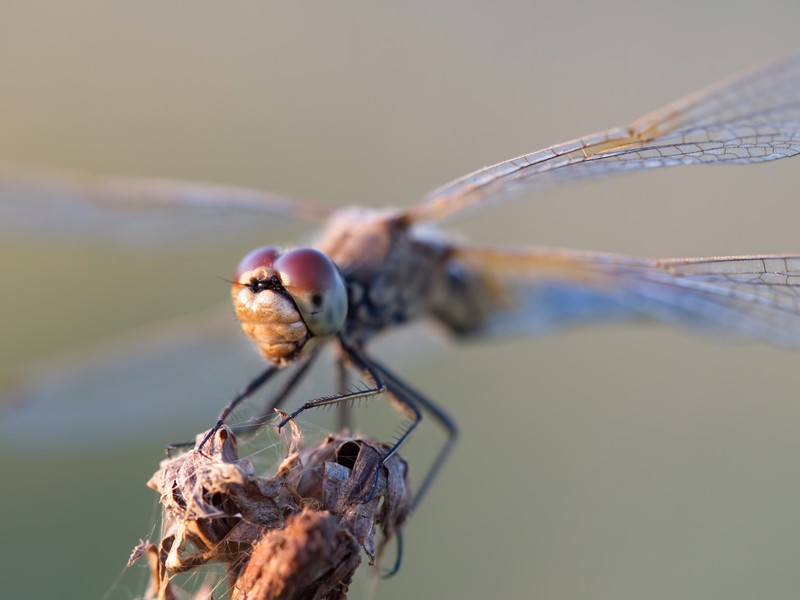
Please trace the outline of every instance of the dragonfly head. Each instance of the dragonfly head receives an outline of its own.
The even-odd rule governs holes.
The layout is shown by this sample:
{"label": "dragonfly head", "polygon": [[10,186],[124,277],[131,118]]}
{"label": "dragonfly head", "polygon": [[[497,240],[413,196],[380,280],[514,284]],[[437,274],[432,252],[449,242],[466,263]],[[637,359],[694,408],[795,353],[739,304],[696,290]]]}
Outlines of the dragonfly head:
{"label": "dragonfly head", "polygon": [[296,357],[311,337],[335,335],[343,326],[347,313],[347,294],[343,279],[334,263],[321,252],[306,247],[282,253],[274,247],[266,246],[252,251],[238,264],[232,288],[232,296],[235,312],[246,335],[255,341],[264,357],[274,363],[289,361]]}

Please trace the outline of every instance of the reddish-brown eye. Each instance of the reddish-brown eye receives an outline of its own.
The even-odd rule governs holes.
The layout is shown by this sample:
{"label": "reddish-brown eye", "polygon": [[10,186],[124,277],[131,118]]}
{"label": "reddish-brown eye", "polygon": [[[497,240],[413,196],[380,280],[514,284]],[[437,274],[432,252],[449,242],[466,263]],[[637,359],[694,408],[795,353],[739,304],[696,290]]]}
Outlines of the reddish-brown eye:
{"label": "reddish-brown eye", "polygon": [[265,269],[265,272],[271,272],[276,259],[280,256],[280,251],[276,248],[272,246],[262,246],[248,253],[240,262],[235,270],[234,281],[241,284],[241,278],[247,273],[260,268]]}
{"label": "reddish-brown eye", "polygon": [[343,279],[333,262],[322,253],[313,249],[305,248],[290,251],[283,254],[274,262],[273,268],[283,287],[292,297],[310,331],[316,335],[330,335],[339,331],[344,323],[347,312],[347,295]]}

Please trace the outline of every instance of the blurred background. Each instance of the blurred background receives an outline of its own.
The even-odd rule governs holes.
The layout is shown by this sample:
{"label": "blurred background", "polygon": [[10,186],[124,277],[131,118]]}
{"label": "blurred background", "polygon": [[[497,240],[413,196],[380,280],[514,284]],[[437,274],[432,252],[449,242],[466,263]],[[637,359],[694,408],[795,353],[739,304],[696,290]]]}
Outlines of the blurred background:
{"label": "blurred background", "polygon": [[[795,1],[539,3],[420,2],[384,3],[185,2],[3,1],[0,6],[0,162],[99,174],[164,176],[244,185],[337,205],[406,205],[437,185],[481,166],[628,121],[732,72],[796,49],[800,7]],[[452,411],[464,435],[439,480],[407,528],[402,572],[377,587],[376,598],[479,597],[561,599],[794,598],[800,585],[800,414],[798,353],[754,343],[725,343],[653,325],[574,329],[547,338],[446,347],[397,363],[403,376]],[[135,395],[126,391],[131,375],[86,377],[95,394],[66,390],[0,439],[3,597],[132,598],[144,591],[144,567],[123,570],[131,546],[151,533],[158,511],[156,495],[143,485],[163,455],[162,446],[210,425],[222,404],[260,367],[253,357],[216,377],[217,388],[183,393],[179,376],[156,369]],[[251,246],[309,233],[264,222],[241,232],[221,225],[183,244],[134,246],[52,236],[53,226],[0,238],[3,296],[0,377],[12,385],[36,363],[65,378],[76,365],[100,366],[132,329],[138,341],[162,330],[159,322],[219,304],[228,297],[224,279]],[[799,163],[782,161],[753,167],[669,169],[558,190],[492,210],[458,226],[458,231],[484,242],[527,242],[655,256],[686,256],[798,252],[796,193]],[[404,452],[416,470],[428,460],[441,437],[429,424]],[[154,401],[166,385],[174,385],[177,410]],[[366,596],[370,584],[360,581],[352,597]]]}

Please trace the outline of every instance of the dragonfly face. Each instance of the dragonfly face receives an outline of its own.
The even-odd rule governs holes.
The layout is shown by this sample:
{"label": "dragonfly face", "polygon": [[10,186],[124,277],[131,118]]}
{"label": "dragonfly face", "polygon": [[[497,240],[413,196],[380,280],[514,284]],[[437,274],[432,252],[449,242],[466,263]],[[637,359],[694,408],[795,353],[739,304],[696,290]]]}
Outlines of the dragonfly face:
{"label": "dragonfly face", "polygon": [[306,247],[282,253],[270,245],[250,252],[237,267],[232,288],[232,298],[235,312],[245,334],[255,342],[262,355],[269,361],[276,364],[285,364],[297,358],[314,336],[324,337],[338,333],[344,324],[348,305],[344,281],[336,266],[321,252]]}

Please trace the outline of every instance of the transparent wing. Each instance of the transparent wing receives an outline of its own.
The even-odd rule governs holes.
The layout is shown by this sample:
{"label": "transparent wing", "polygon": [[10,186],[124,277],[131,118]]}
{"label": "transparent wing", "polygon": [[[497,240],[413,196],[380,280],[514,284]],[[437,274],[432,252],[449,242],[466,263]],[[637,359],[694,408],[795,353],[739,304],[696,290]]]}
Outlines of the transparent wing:
{"label": "transparent wing", "polygon": [[241,335],[226,305],[209,310],[157,323],[102,339],[40,359],[18,374],[0,399],[0,444],[13,444],[16,448],[45,451],[53,448],[110,447],[119,442],[146,438],[174,442],[213,421],[220,409],[235,392],[264,367],[263,362]]}
{"label": "transparent wing", "polygon": [[326,218],[329,210],[325,207],[264,192],[226,185],[161,179],[103,177],[42,171],[0,165],[0,230],[18,236],[44,236],[53,237],[78,236],[119,242],[166,241],[179,237],[196,237],[203,234],[253,226],[253,216],[262,216],[259,225],[264,228],[274,221],[284,223],[288,221],[317,221]]}
{"label": "transparent wing", "polygon": [[784,345],[800,346],[800,255],[782,256],[750,256],[692,259],[656,259],[548,248],[535,248],[507,250],[464,248],[457,252],[461,258],[484,272],[495,282],[495,302],[500,307],[485,325],[483,331],[491,336],[543,332],[565,325],[583,322],[649,318],[674,323],[694,329],[723,335],[736,334]]}
{"label": "transparent wing", "polygon": [[690,164],[720,164],[764,162],[792,156],[800,152],[800,51],[780,60],[685,97],[635,121],[627,127],[616,128],[524,155],[474,172],[434,190],[408,211],[409,219],[419,221],[441,219],[469,207],[477,207],[563,183],[602,177],[615,173],[650,168]]}
{"label": "transparent wing", "polygon": [[[13,447],[16,451],[47,452],[54,449],[95,450],[151,439],[163,444],[188,440],[215,421],[221,409],[233,396],[267,366],[242,333],[227,304],[189,315],[171,319],[104,338],[37,360],[15,375],[15,380],[0,388],[0,448]],[[376,340],[373,349],[392,364],[409,364],[446,348],[445,338],[427,323],[419,323]],[[291,402],[330,393],[334,390],[333,353],[328,353],[300,385]],[[234,421],[244,420],[261,409],[283,380],[257,395],[234,415]]]}

